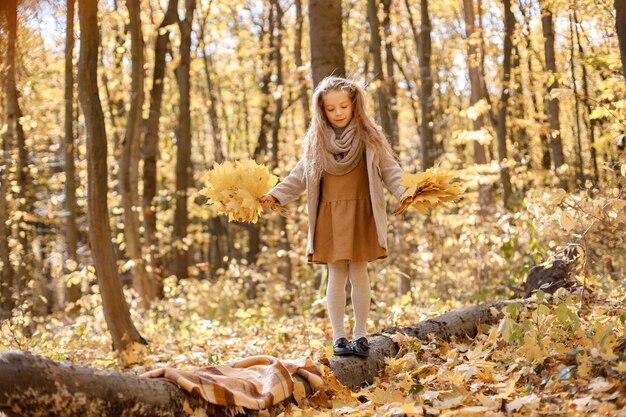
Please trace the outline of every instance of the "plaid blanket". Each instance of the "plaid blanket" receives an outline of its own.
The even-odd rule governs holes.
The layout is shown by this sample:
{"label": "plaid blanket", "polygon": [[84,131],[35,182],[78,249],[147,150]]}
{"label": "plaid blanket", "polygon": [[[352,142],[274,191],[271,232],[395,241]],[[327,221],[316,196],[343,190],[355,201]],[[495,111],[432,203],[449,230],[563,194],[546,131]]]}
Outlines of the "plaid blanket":
{"label": "plaid blanket", "polygon": [[187,371],[170,368],[161,368],[149,371],[140,376],[154,378],[161,377],[175,383],[188,392],[198,394],[210,403],[226,407],[243,407],[256,410],[265,409],[282,401],[292,395],[294,388],[293,375],[297,374],[305,378],[315,390],[323,384],[319,371],[311,359],[307,357],[293,360],[279,360],[270,356],[255,356],[242,359],[232,363]]}

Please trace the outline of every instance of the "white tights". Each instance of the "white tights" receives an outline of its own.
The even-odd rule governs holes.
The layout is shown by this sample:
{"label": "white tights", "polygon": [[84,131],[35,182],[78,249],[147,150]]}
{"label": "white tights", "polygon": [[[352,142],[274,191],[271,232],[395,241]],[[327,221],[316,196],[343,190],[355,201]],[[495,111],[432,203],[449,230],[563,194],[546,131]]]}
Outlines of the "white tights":
{"label": "white tights", "polygon": [[344,317],[346,302],[346,287],[347,279],[350,279],[352,290],[351,294],[354,313],[354,318],[353,341],[366,336],[366,323],[370,306],[370,287],[369,278],[367,272],[367,262],[338,261],[333,263],[328,263],[329,275],[326,297],[328,310],[333,332],[333,341],[346,336],[346,332],[344,322]]}

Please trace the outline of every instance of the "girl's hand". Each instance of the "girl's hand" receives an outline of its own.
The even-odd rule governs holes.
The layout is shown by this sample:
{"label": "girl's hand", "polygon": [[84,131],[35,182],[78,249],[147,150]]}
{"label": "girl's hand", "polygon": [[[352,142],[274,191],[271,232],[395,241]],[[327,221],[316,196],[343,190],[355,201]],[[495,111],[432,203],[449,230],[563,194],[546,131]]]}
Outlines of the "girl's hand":
{"label": "girl's hand", "polygon": [[277,200],[274,196],[267,194],[263,196],[258,200],[264,209],[265,210],[269,210],[271,205],[277,202]]}

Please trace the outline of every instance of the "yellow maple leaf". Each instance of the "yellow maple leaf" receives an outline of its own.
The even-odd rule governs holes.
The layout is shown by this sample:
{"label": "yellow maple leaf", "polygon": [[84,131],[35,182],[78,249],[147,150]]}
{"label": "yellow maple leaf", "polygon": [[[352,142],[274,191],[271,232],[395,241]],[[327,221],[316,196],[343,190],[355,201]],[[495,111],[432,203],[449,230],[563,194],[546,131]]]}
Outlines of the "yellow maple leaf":
{"label": "yellow maple leaf", "polygon": [[410,207],[412,207],[422,214],[426,214],[430,208],[433,208],[446,202],[455,200],[459,198],[460,188],[457,184],[448,183],[453,179],[453,174],[441,172],[436,168],[431,168],[424,172],[419,174],[411,174],[403,173],[401,183],[406,189],[401,198],[399,206],[394,210],[394,214],[403,214]]}
{"label": "yellow maple leaf", "polygon": [[[226,161],[221,164],[215,164],[207,175],[207,187],[199,192],[208,198],[207,204],[213,204],[218,214],[228,216],[229,221],[235,221],[257,223],[259,215],[263,210],[259,200],[266,193],[277,183],[278,178],[270,173],[267,167],[257,164],[254,160],[246,159],[234,162]],[[282,214],[286,214],[286,210],[278,204],[272,204],[271,209],[278,211]]]}

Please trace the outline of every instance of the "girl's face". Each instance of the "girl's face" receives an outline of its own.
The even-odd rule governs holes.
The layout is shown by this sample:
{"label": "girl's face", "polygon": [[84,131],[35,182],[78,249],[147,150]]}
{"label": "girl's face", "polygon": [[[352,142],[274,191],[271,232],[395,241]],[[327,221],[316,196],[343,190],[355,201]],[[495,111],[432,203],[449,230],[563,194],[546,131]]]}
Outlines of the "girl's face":
{"label": "girl's face", "polygon": [[334,128],[341,128],[347,126],[353,115],[353,107],[352,100],[349,94],[341,90],[332,90],[324,95],[322,100],[324,112],[328,120]]}

